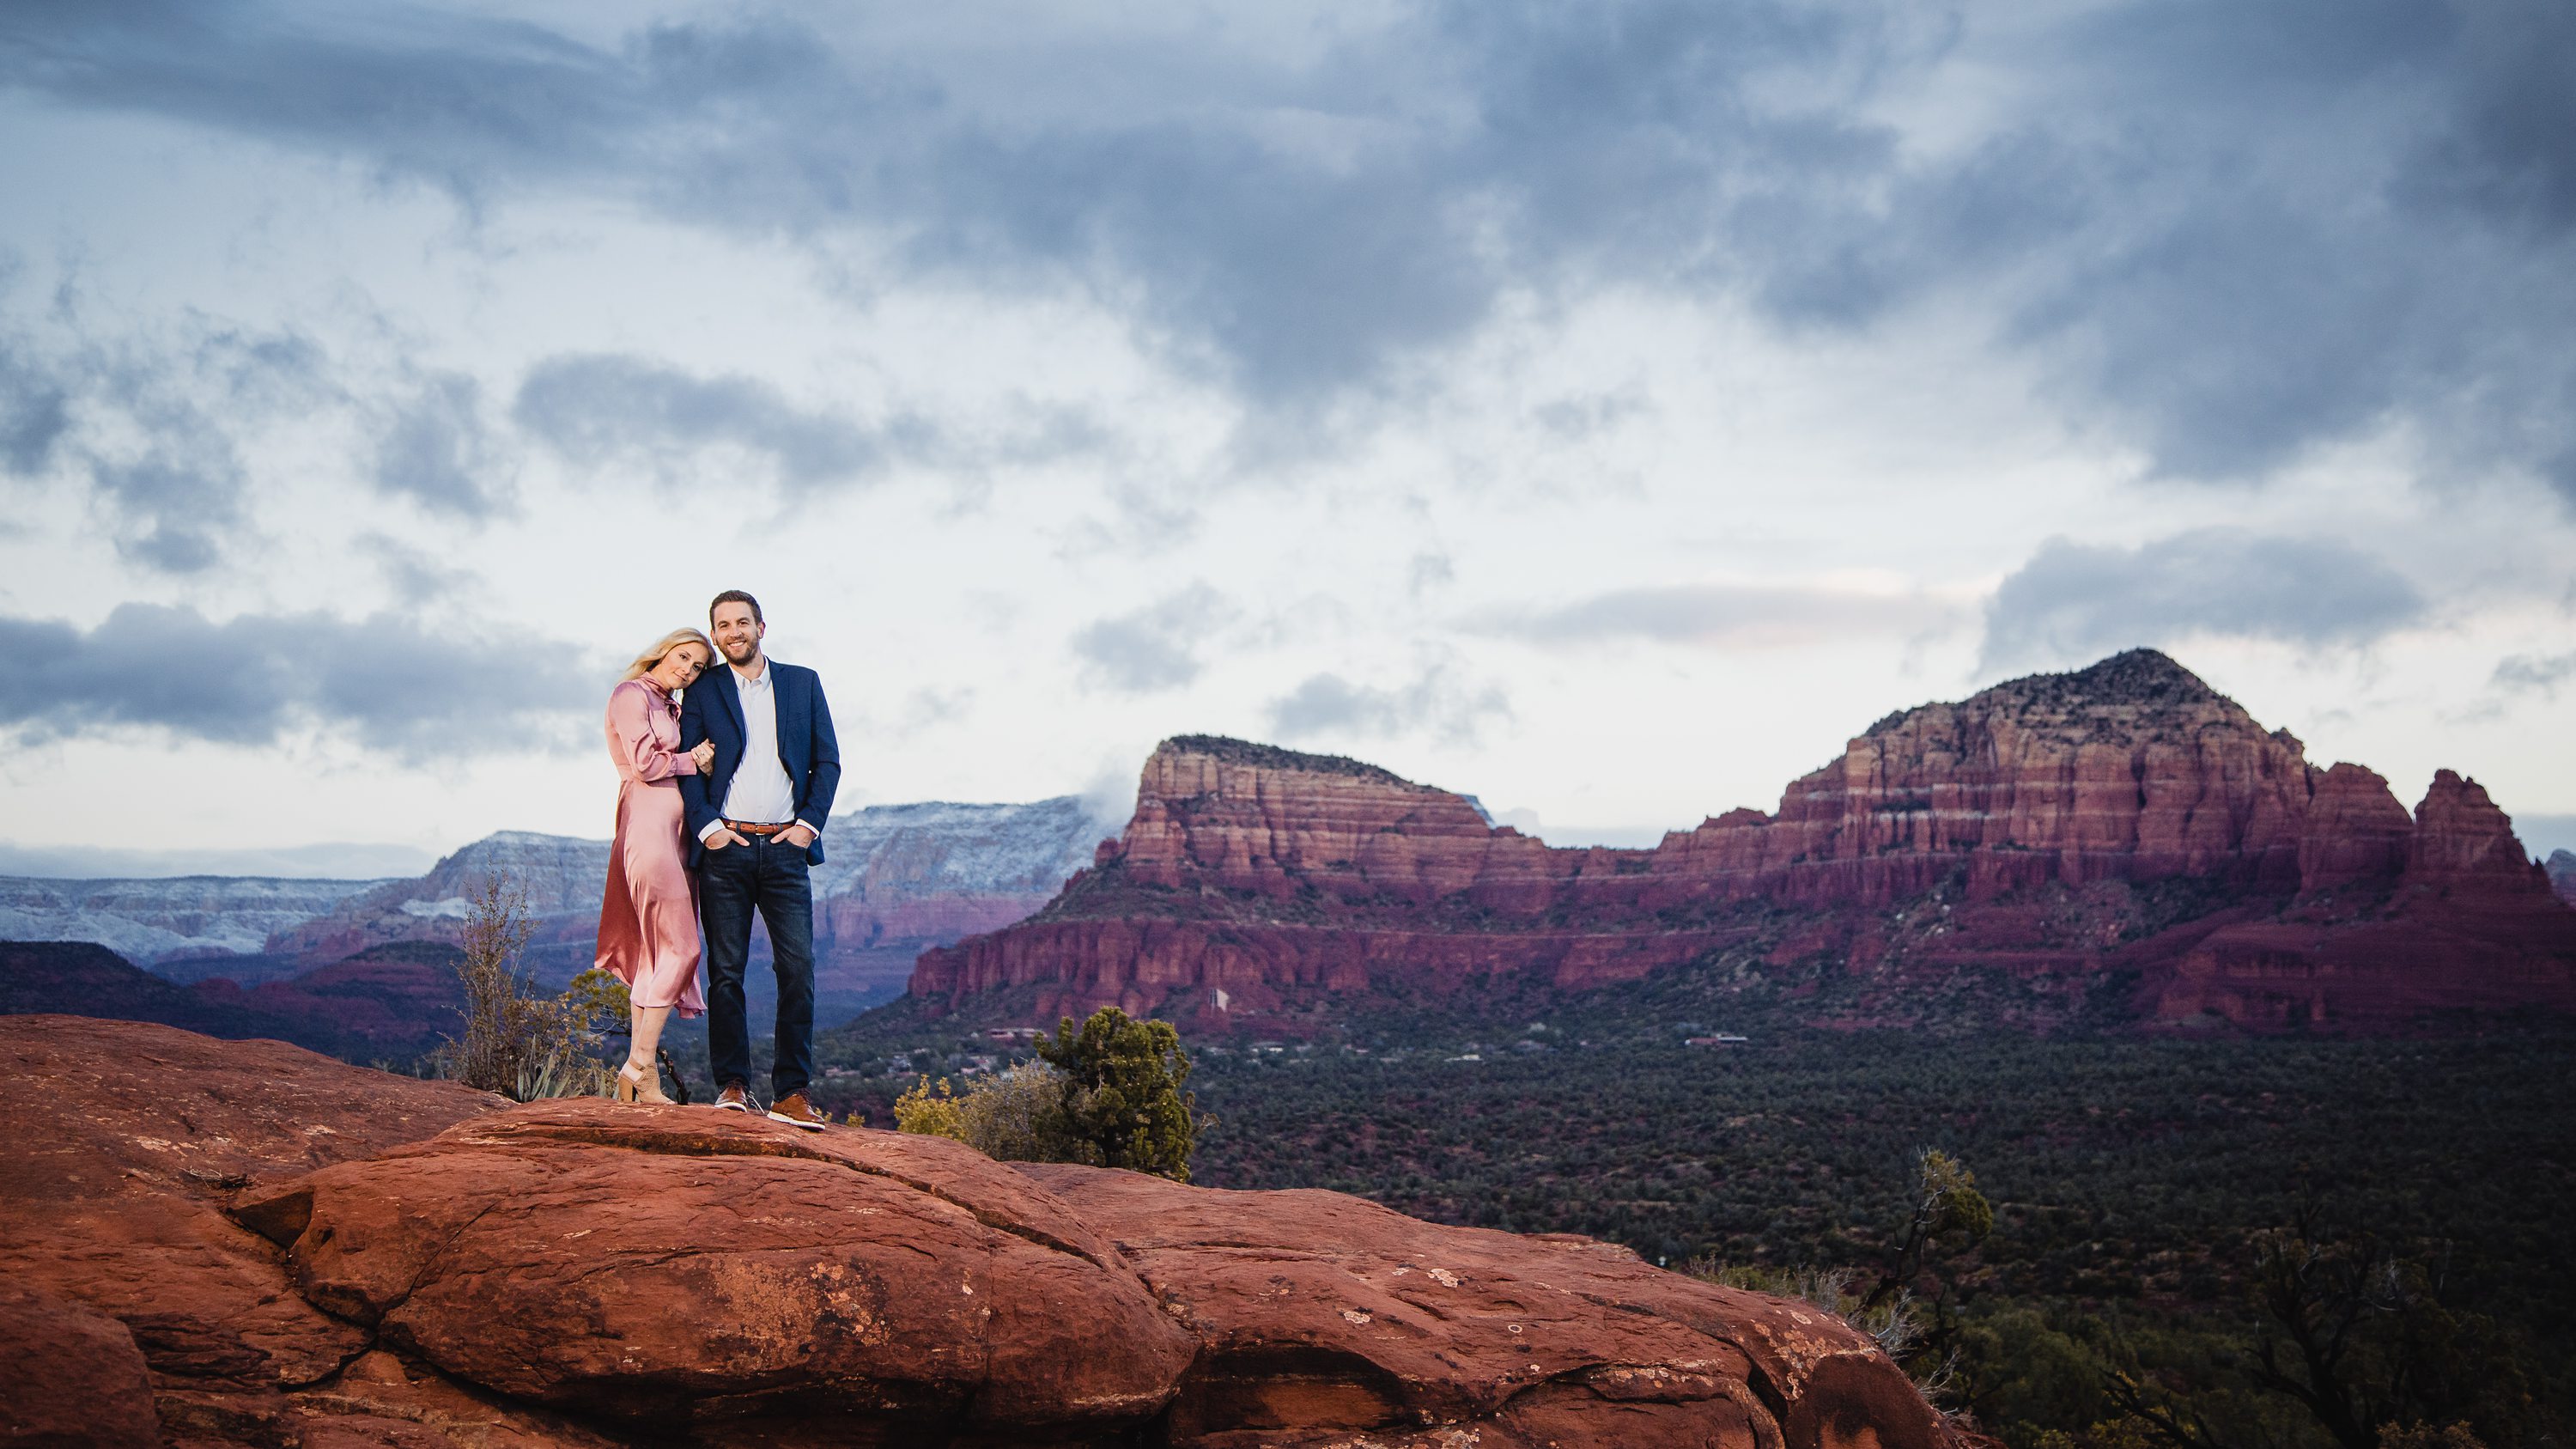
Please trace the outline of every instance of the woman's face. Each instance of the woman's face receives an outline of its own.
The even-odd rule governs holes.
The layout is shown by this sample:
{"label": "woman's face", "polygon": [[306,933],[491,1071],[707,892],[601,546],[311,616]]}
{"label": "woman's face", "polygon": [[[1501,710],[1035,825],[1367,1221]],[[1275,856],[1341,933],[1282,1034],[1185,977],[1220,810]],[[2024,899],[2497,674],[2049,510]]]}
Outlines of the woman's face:
{"label": "woman's face", "polygon": [[692,642],[679,645],[672,649],[652,672],[665,689],[684,689],[702,674],[710,661],[704,647]]}

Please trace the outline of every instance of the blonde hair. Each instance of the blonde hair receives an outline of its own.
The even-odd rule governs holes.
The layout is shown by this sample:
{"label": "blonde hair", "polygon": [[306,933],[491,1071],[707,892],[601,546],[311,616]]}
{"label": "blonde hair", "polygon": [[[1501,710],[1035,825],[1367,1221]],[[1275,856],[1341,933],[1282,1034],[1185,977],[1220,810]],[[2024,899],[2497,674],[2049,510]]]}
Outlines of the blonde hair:
{"label": "blonde hair", "polygon": [[706,651],[709,668],[720,656],[705,635],[695,628],[681,628],[666,635],[635,658],[621,677],[621,682],[640,678],[659,665],[668,654],[681,645],[694,643]]}

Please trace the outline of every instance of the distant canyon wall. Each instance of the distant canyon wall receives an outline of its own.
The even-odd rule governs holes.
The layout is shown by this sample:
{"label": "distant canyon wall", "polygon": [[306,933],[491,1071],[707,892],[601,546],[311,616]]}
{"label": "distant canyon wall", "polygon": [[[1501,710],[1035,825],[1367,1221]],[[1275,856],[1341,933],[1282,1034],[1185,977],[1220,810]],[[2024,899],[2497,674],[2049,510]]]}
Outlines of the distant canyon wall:
{"label": "distant canyon wall", "polygon": [[[378,881],[309,881],[210,877],[90,882],[0,879],[0,939],[93,941],[147,966],[237,953],[269,977],[326,965],[405,943],[455,944],[472,900],[488,879],[501,878],[523,893],[535,928],[531,954],[562,967],[585,963],[596,934],[610,842],[523,832],[500,832],[456,851],[419,878]],[[900,986],[919,950],[999,928],[1040,908],[1091,855],[1101,830],[1076,796],[1025,805],[901,804],[857,809],[832,822],[824,840],[828,862],[814,871],[817,943],[825,975],[847,991]],[[220,971],[220,960],[188,961],[186,976]]]}
{"label": "distant canyon wall", "polygon": [[[1275,1012],[1397,981],[1440,993],[1495,975],[1532,976],[1574,990],[1636,978],[1743,938],[1721,907],[1752,900],[1859,921],[1937,891],[1969,908],[2036,887],[2199,880],[2221,899],[2360,898],[2421,905],[2417,917],[2523,921],[2506,954],[2541,952],[2540,973],[2566,974],[2556,951],[2575,924],[2483,788],[2445,770],[2411,814],[2379,775],[2355,764],[2317,768],[2287,731],[2271,731],[2163,654],[2137,650],[2072,674],[2035,676],[1890,716],[1847,744],[1838,758],[1788,787],[1776,812],[1734,809],[1646,850],[1556,848],[1489,823],[1470,800],[1360,762],[1205,736],[1168,740],[1144,766],[1136,812],[1122,836],[1035,918],[921,957],[909,988],[915,996],[956,1004],[999,989],[1034,988],[1041,1013],[1105,1003],[1146,1011],[1180,999],[1193,1015]],[[2261,1017],[2274,1009],[2184,987],[2157,1009]],[[2316,970],[2322,942],[2352,935],[2350,921],[2287,953]],[[2225,938],[2202,943],[2204,964],[2230,960]]]}

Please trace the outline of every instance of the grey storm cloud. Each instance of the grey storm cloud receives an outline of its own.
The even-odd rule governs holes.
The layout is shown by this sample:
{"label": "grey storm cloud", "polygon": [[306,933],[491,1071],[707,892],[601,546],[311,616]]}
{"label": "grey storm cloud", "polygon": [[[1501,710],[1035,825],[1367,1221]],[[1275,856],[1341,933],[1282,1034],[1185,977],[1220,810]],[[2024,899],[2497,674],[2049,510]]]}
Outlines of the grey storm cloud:
{"label": "grey storm cloud", "polygon": [[518,389],[512,416],[523,430],[572,461],[592,466],[631,460],[663,472],[668,454],[723,446],[766,458],[783,484],[797,488],[871,478],[900,460],[925,454],[935,443],[929,424],[905,417],[882,427],[867,427],[832,412],[798,406],[773,384],[742,376],[700,376],[645,359],[620,355],[569,355],[548,359],[532,369]]}
{"label": "grey storm cloud", "polygon": [[[1014,45],[992,11],[846,17],[828,34],[806,9],[643,27],[609,46],[486,14],[252,4],[21,5],[0,10],[0,82],[75,105],[144,111],[355,159],[385,175],[441,186],[476,208],[524,187],[610,188],[690,224],[807,238],[862,231],[918,270],[1016,287],[1068,280],[1129,308],[1142,334],[1272,410],[1359,395],[1393,366],[1462,344],[1510,298],[1566,299],[1600,283],[1746,297],[1786,328],[1866,329],[1921,301],[1968,301],[2041,366],[2073,414],[2122,429],[2166,475],[2253,481],[2316,447],[2403,422],[2445,458],[2527,471],[2576,496],[2576,236],[2576,17],[2563,0],[2121,1],[1988,28],[1977,9],[1932,14],[1888,0],[1638,0],[1578,10],[1428,1],[1321,14],[1307,41],[1263,53],[1188,18],[1090,31],[1058,11],[1021,11]],[[1887,117],[1928,98],[1979,123],[1963,144],[1916,144]],[[836,461],[860,445],[826,426],[810,444]]]}
{"label": "grey storm cloud", "polygon": [[506,651],[468,633],[427,629],[413,620],[382,614],[352,621],[317,613],[241,616],[218,624],[192,608],[128,603],[87,631],[61,620],[0,617],[0,651],[18,663],[0,676],[0,729],[36,742],[140,728],[221,744],[263,746],[302,726],[348,731],[364,746],[413,758],[519,750],[562,740],[568,723],[604,699],[605,686],[572,645],[511,640]]}
{"label": "grey storm cloud", "polygon": [[378,488],[386,493],[407,497],[432,511],[475,520],[488,517],[500,509],[497,449],[482,421],[479,383],[464,374],[440,373],[424,379],[412,394],[391,408],[378,435],[373,471]]}
{"label": "grey storm cloud", "polygon": [[1311,675],[1269,705],[1270,726],[1279,738],[1295,740],[1319,737],[1382,738],[1427,731],[1456,742],[1473,742],[1487,725],[1512,716],[1508,696],[1499,686],[1461,681],[1447,663],[1432,663],[1414,680],[1392,687],[1357,683],[1338,673],[1323,672]]}
{"label": "grey storm cloud", "polygon": [[69,428],[69,390],[21,352],[0,339],[0,468],[25,478],[43,473],[51,463],[56,444]]}
{"label": "grey storm cloud", "polygon": [[1555,647],[1626,638],[1678,644],[1736,646],[1787,645],[1858,633],[1921,632],[1948,627],[1957,621],[1953,605],[1916,595],[1883,595],[1796,584],[1710,584],[1649,587],[1611,591],[1542,610],[1490,615],[1471,624],[1478,631]]}
{"label": "grey storm cloud", "polygon": [[2416,587],[2378,558],[2334,541],[2260,535],[2237,529],[2205,529],[2126,549],[2053,539],[2003,582],[1988,604],[1982,668],[2007,668],[2083,661],[2135,645],[2161,645],[2189,635],[2236,636],[2320,647],[2360,645],[2425,619],[2428,606]]}
{"label": "grey storm cloud", "polygon": [[1129,613],[1096,620],[1075,632],[1070,642],[1086,683],[1126,693],[1149,693],[1183,686],[1196,679],[1204,667],[1197,651],[1210,634],[1236,617],[1236,609],[1203,581]]}
{"label": "grey storm cloud", "polygon": [[319,347],[293,331],[250,332],[193,321],[169,335],[86,341],[50,351],[0,337],[0,466],[21,479],[38,479],[67,464],[87,485],[88,497],[122,557],[147,568],[175,575],[202,573],[220,563],[226,544],[246,527],[249,478],[238,440],[242,428],[337,395]]}

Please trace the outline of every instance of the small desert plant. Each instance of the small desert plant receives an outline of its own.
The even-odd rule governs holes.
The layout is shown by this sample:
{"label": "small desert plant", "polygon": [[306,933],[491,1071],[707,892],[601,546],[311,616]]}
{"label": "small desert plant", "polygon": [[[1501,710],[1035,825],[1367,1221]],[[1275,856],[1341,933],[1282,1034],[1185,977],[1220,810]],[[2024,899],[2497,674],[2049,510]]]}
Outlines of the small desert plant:
{"label": "small desert plant", "polygon": [[894,1109],[899,1131],[954,1137],[1000,1160],[1073,1162],[1145,1171],[1187,1182],[1189,1158],[1205,1120],[1196,1115],[1194,1098],[1181,1091],[1191,1067],[1169,1022],[1135,1021],[1114,1008],[1104,1008],[1079,1025],[1066,1016],[1052,1038],[1041,1035],[1035,1044],[1039,1059],[970,1085],[961,1097],[944,1077],[934,1086],[926,1076],[898,1100]]}
{"label": "small desert plant", "polygon": [[1028,1062],[970,1084],[961,1097],[944,1077],[934,1086],[926,1077],[897,1101],[894,1110],[899,1131],[955,1138],[999,1161],[1061,1161],[1099,1163],[1099,1154],[1075,1136],[1064,1103],[1070,1080],[1060,1071],[1044,1062]]}
{"label": "small desert plant", "polygon": [[518,959],[533,929],[523,889],[504,875],[488,877],[470,902],[460,942],[464,952],[456,967],[466,997],[463,1038],[450,1038],[435,1055],[436,1074],[524,1101],[545,1097],[604,1094],[610,1076],[594,1055],[603,1040],[597,1025],[604,994],[578,987],[554,998],[535,995]]}
{"label": "small desert plant", "polygon": [[1684,1265],[1684,1271],[1707,1282],[1804,1302],[1836,1315],[1876,1341],[1892,1357],[1901,1357],[1922,1340],[1924,1328],[1920,1306],[1910,1293],[1901,1293],[1878,1306],[1865,1306],[1858,1285],[1866,1275],[1857,1269],[1844,1267],[1778,1267],[1722,1264],[1711,1258],[1701,1258]]}

